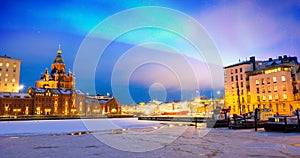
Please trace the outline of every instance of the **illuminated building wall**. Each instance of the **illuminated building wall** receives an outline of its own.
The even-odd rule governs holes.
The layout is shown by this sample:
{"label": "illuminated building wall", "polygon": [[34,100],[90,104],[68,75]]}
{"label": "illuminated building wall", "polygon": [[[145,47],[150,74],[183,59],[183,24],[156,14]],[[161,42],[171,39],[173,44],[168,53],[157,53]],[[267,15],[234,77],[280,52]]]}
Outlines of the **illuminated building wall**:
{"label": "illuminated building wall", "polygon": [[225,105],[231,108],[231,112],[235,114],[239,114],[245,112],[247,112],[251,101],[249,93],[250,89],[249,88],[249,77],[246,72],[251,71],[253,71],[253,63],[255,59],[251,57],[251,61],[249,61],[243,62],[226,67],[225,66],[224,72],[225,80],[224,78],[225,86]]}
{"label": "illuminated building wall", "polygon": [[286,67],[281,66],[277,67],[274,67],[270,69],[266,69],[261,71],[261,73],[256,75],[250,76],[250,91],[252,95],[251,103],[255,107],[272,109],[274,112],[283,113],[290,113],[291,109],[291,105],[292,105],[294,100],[292,80],[291,71],[290,67],[286,66]]}
{"label": "illuminated building wall", "polygon": [[121,107],[122,105],[116,98],[108,96],[97,95],[95,96],[88,96],[88,99],[96,99],[97,103],[101,106],[98,108],[98,106],[93,106],[95,111],[99,109],[101,114],[120,114],[122,113],[122,109]]}
{"label": "illuminated building wall", "polygon": [[255,108],[266,108],[270,109],[274,112],[277,112],[281,114],[289,114],[295,109],[299,108],[300,99],[299,95],[300,81],[299,72],[300,74],[300,67],[296,57],[287,57],[286,55],[283,57],[279,56],[278,59],[269,58],[269,60],[263,61],[255,61],[255,57],[251,57],[250,60],[231,65],[224,68],[225,74],[225,105],[232,109],[232,113],[237,114],[245,113],[254,111]]}
{"label": "illuminated building wall", "polygon": [[5,92],[1,92],[0,95],[0,115],[32,115],[32,110],[33,99],[29,94],[25,93],[19,93]]}
{"label": "illuminated building wall", "polygon": [[68,90],[48,88],[49,89],[43,88],[35,88],[31,87],[28,89],[28,93],[34,98],[33,105],[33,115],[67,115],[84,114],[85,112],[85,105],[86,107],[85,97],[84,93],[78,90],[74,91],[72,90]]}
{"label": "illuminated building wall", "polygon": [[20,72],[20,68],[21,60],[14,59],[10,57],[6,56],[0,56],[0,92],[19,92],[19,84]]}

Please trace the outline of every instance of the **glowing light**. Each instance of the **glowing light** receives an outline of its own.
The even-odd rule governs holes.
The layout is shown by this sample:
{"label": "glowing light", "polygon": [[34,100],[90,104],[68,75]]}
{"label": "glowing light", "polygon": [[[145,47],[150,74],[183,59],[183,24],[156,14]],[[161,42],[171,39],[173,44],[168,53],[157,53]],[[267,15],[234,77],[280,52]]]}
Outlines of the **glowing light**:
{"label": "glowing light", "polygon": [[24,85],[20,85],[18,88],[19,91],[24,89]]}

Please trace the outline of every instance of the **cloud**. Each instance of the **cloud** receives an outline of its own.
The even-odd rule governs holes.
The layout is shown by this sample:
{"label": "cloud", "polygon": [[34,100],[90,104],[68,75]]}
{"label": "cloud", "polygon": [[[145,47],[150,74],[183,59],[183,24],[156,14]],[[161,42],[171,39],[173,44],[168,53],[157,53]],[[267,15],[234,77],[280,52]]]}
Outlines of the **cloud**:
{"label": "cloud", "polygon": [[238,58],[245,58],[254,54],[259,55],[263,58],[267,58],[270,56],[277,56],[278,53],[286,50],[288,46],[299,50],[298,46],[295,46],[296,43],[291,44],[292,39],[299,41],[299,35],[300,31],[299,28],[300,24],[297,15],[294,15],[294,11],[299,10],[299,4],[298,6],[293,3],[277,3],[272,1],[273,4],[253,1],[249,1],[244,3],[226,4],[222,3],[213,8],[212,7],[205,10],[201,10],[195,14],[200,23],[204,25],[215,41],[221,53],[225,65],[237,62]]}

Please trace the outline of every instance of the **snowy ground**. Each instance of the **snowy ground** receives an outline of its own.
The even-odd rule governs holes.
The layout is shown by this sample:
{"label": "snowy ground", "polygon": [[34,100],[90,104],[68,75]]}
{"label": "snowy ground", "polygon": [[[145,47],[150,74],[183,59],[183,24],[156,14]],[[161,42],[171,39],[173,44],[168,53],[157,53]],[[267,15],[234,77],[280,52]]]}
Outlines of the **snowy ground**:
{"label": "snowy ground", "polygon": [[[144,121],[139,121],[135,119],[113,119],[111,120],[90,120],[82,122],[81,120],[40,121],[6,122],[0,122],[0,158],[12,158],[16,157],[20,158],[41,157],[45,158],[72,157],[129,157],[170,157],[174,158],[181,157],[221,157],[221,158],[234,157],[300,157],[300,133],[275,133],[265,132],[261,129],[255,133],[253,129],[241,130],[232,130],[225,128],[213,129],[209,129],[209,133],[205,134],[206,128],[197,128],[178,125],[161,125],[160,122]],[[73,135],[68,135],[67,133],[87,131],[95,131],[91,134]],[[161,148],[145,151],[141,150],[150,146],[156,147],[159,143]],[[133,148],[136,152],[128,152]],[[89,125],[86,128],[85,124]]]}
{"label": "snowy ground", "polygon": [[0,136],[24,136],[48,134],[64,134],[73,132],[88,131],[110,130],[114,129],[133,128],[145,128],[150,127],[161,126],[160,122],[139,121],[135,118],[128,118],[124,119],[87,119],[65,120],[45,120],[23,121],[6,121],[0,122]]}

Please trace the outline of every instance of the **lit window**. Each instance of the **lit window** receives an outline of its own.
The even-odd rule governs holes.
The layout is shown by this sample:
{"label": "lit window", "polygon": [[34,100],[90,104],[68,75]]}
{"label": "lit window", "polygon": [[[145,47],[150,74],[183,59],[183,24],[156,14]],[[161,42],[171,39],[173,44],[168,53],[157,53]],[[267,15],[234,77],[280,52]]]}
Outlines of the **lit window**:
{"label": "lit window", "polygon": [[231,74],[235,73],[234,72],[233,68],[231,71]]}
{"label": "lit window", "polygon": [[233,84],[232,82],[232,88],[236,87],[235,86],[234,82]]}
{"label": "lit window", "polygon": [[273,77],[273,82],[276,83],[277,82],[277,78],[275,77]]}
{"label": "lit window", "polygon": [[6,67],[9,67],[9,63],[6,63]]}
{"label": "lit window", "polygon": [[261,80],[262,84],[262,86],[265,82],[265,80],[264,79]]}
{"label": "lit window", "polygon": [[8,77],[8,73],[6,73],[5,76]]}
{"label": "lit window", "polygon": [[272,100],[272,95],[269,95],[269,100]]}
{"label": "lit window", "polygon": [[14,62],[13,67],[16,68],[16,64]]}
{"label": "lit window", "polygon": [[256,80],[256,85],[260,84],[259,83],[259,80]]}
{"label": "lit window", "polygon": [[12,79],[13,84],[15,81],[15,79]]}
{"label": "lit window", "polygon": [[287,99],[287,94],[285,92],[283,95],[283,99],[287,100],[285,99]]}
{"label": "lit window", "polygon": [[269,85],[267,88],[269,93],[270,91],[271,93],[271,87]]}
{"label": "lit window", "polygon": [[274,86],[273,89],[274,87],[274,92],[277,92],[278,88],[277,84],[276,86],[275,84]]}
{"label": "lit window", "polygon": [[284,83],[282,86],[282,90],[285,91],[286,91],[286,85]]}
{"label": "lit window", "polygon": [[9,81],[7,80],[9,79],[5,78],[5,82]]}
{"label": "lit window", "polygon": [[3,66],[3,62],[0,62],[0,66]]}
{"label": "lit window", "polygon": [[285,76],[281,76],[281,78],[282,82],[286,81],[286,80]]}
{"label": "lit window", "polygon": [[270,84],[270,78],[267,78],[267,83]]}
{"label": "lit window", "polygon": [[264,94],[262,97],[263,102],[264,101],[266,100],[266,96]]}
{"label": "lit window", "polygon": [[275,94],[275,100],[278,100],[279,97],[278,94]]}
{"label": "lit window", "polygon": [[262,87],[262,93],[265,93],[265,87]]}
{"label": "lit window", "polygon": [[0,76],[2,76],[2,73],[0,73]]}

